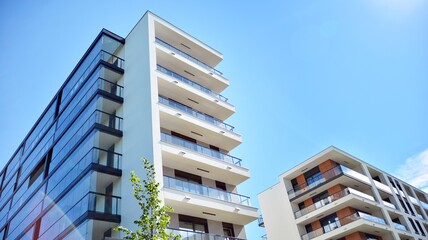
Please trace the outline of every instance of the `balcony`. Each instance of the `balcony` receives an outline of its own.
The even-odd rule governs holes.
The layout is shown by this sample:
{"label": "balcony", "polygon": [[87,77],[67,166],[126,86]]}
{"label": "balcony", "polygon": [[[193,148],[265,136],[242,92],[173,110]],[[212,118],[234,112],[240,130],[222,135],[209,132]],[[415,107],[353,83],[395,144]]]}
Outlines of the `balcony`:
{"label": "balcony", "polygon": [[211,90],[216,93],[220,93],[229,86],[229,81],[221,75],[213,73],[212,71],[184,56],[179,54],[175,50],[168,47],[168,45],[164,45],[160,42],[155,42],[156,50],[156,62],[163,67],[188,79]]}
{"label": "balcony", "polygon": [[264,222],[263,216],[261,214],[258,219],[258,226],[261,227],[265,227]]}
{"label": "balcony", "polygon": [[234,106],[227,102],[219,99],[220,98],[224,100],[225,98],[215,93],[211,89],[203,87],[195,82],[192,83],[190,79],[187,79],[182,76],[175,73],[168,69],[158,65],[158,70],[156,71],[158,87],[158,94],[170,98],[194,109],[201,111],[222,121],[226,120],[229,117],[236,111]]}
{"label": "balcony", "polygon": [[188,240],[192,239],[197,240],[245,240],[239,238],[227,236],[214,235],[214,234],[196,232],[185,230],[175,229],[169,228],[168,227],[167,232],[172,233],[176,236],[178,236],[179,234],[181,240]]}
{"label": "balcony", "polygon": [[[364,198],[365,199],[373,202],[376,200],[371,196],[369,195],[353,189],[351,188],[347,188],[343,190],[330,195],[328,197],[314,203],[302,209],[295,212],[295,217],[296,219],[301,217],[312,212],[338,200],[344,198],[345,196],[352,195]],[[337,208],[341,208],[341,205],[338,205]],[[325,215],[328,214],[326,211]]]}
{"label": "balcony", "polygon": [[120,223],[121,219],[120,212],[120,204],[121,198],[117,196],[106,195],[102,193],[93,192],[89,192],[86,194],[66,212],[55,222],[44,232],[42,234],[38,239],[44,240],[53,239],[55,238],[62,239],[65,230],[73,225],[73,222],[79,219],[88,219],[99,220],[105,223]]}
{"label": "balcony", "polygon": [[244,225],[256,220],[258,216],[257,209],[251,206],[250,205],[249,197],[244,196],[237,194],[216,189],[170,177],[164,176],[164,183],[163,192],[165,204],[173,208],[175,213],[179,214],[190,215],[195,217],[204,218],[211,220],[228,222],[233,224]]}
{"label": "balcony", "polygon": [[100,63],[107,63],[107,64],[118,68],[122,70],[122,74],[123,73],[124,61],[123,59],[119,57],[107,52],[103,50],[101,50],[93,59],[88,65],[81,75],[78,80],[75,80],[76,83],[69,92],[69,93],[62,97],[62,99],[60,109],[63,109],[70,100],[74,94],[75,94],[77,89],[79,89],[80,85],[85,82],[92,72],[93,69]]}
{"label": "balcony", "polygon": [[249,178],[250,176],[249,170],[241,166],[241,160],[232,156],[210,149],[171,135],[161,132],[161,146],[163,162],[163,166],[183,171],[201,176],[207,178],[227,183],[234,185],[238,185]]}
{"label": "balcony", "polygon": [[182,191],[191,193],[205,196],[211,198],[229,202],[249,206],[251,206],[250,202],[250,198],[246,196],[230,192],[228,192],[213,188],[178,179],[166,176],[164,176],[164,187],[170,188]]}
{"label": "balcony", "polygon": [[158,110],[159,108],[160,123],[160,127],[192,138],[199,142],[208,144],[217,147],[222,150],[227,152],[232,150],[240,144],[242,143],[242,137],[238,134],[232,131],[227,130],[223,127],[231,128],[231,126],[222,124],[218,121],[219,126],[212,122],[216,120],[207,116],[178,104],[172,100],[159,99]]}
{"label": "balcony", "polygon": [[234,128],[234,127],[228,124],[224,123],[224,122],[204,113],[195,110],[191,108],[173,100],[166,98],[162,96],[159,96],[159,101],[160,103],[173,108],[181,111],[194,117],[214,125],[228,131],[233,132]]}
{"label": "balcony", "polygon": [[373,180],[374,183],[377,188],[387,193],[392,194],[392,192],[389,186],[386,185],[382,183],[375,180]]}
{"label": "balcony", "polygon": [[172,77],[177,80],[199,90],[216,98],[221,101],[226,102],[228,101],[228,98],[225,97],[220,94],[217,93],[189,79],[170,70],[159,65],[157,65],[157,70],[167,75]]}
{"label": "balcony", "polygon": [[397,209],[395,205],[391,203],[384,201],[382,201],[384,205],[392,209],[396,210]]}
{"label": "balcony", "polygon": [[[302,240],[307,240],[311,239],[316,238],[323,235],[340,228],[343,226],[350,224],[359,220],[365,220],[375,224],[372,226],[376,226],[376,224],[383,226],[387,225],[386,224],[384,219],[373,216],[365,213],[359,212],[356,213],[352,214],[339,219],[334,222],[329,223],[329,224],[301,236]],[[349,228],[346,230],[354,232],[356,231],[351,229],[353,228]],[[323,239],[327,239],[330,237],[327,237]],[[335,236],[338,237],[340,236]]]}
{"label": "balcony", "polygon": [[399,223],[393,222],[393,225],[395,229],[400,230],[405,232],[409,232],[408,228],[405,226]]}
{"label": "balcony", "polygon": [[233,164],[239,166],[241,166],[241,159],[232,156],[200,145],[194,143],[172,135],[162,132],[161,133],[161,141],[167,143],[179,146],[196,152],[203,155],[225,162]]}
{"label": "balcony", "polygon": [[222,72],[221,72],[210,66],[199,60],[180,50],[158,38],[156,38],[155,41],[157,43],[176,53],[185,58],[208,70],[213,74],[219,75],[219,76],[223,75]]}
{"label": "balcony", "polygon": [[[317,188],[321,186],[328,181],[329,185],[325,187],[332,186],[341,183],[347,186],[351,186],[355,183],[364,183],[370,186],[370,180],[366,176],[355,171],[345,166],[341,165],[338,165],[322,173],[322,175],[316,180],[308,184],[303,184],[295,186],[294,188],[288,191],[289,198],[295,201],[297,197],[303,196],[303,194],[307,193],[311,190]],[[332,181],[343,176],[347,177],[341,180],[346,182],[336,181]]]}

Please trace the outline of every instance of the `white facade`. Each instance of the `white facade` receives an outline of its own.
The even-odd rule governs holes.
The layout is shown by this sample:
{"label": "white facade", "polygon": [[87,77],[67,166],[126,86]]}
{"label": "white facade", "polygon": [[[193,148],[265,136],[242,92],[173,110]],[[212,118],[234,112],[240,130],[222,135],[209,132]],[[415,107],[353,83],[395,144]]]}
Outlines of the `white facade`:
{"label": "white facade", "polygon": [[[235,107],[218,94],[229,85],[229,81],[213,68],[224,58],[220,53],[148,11],[125,39],[123,56],[125,60],[123,80],[124,93],[123,116],[124,116],[122,146],[123,159],[122,164],[123,177],[120,179],[122,202],[129,206],[136,206],[127,176],[130,170],[134,170],[140,176],[145,176],[139,158],[144,157],[153,162],[155,167],[157,180],[161,183],[163,201],[175,210],[171,215],[171,229],[184,229],[179,219],[180,215],[199,218],[207,221],[209,235],[223,236],[227,234],[223,228],[222,223],[233,224],[233,237],[246,239],[244,226],[257,218],[257,209],[251,206],[245,196],[238,195],[236,186],[250,177],[249,170],[240,165],[240,159],[233,158],[227,154],[242,142],[242,137],[222,122],[235,112]],[[133,221],[139,217],[139,211],[132,207],[123,207],[121,217],[123,226],[133,226]],[[176,170],[198,176],[203,182],[190,182],[175,174]],[[226,189],[220,191],[216,181],[224,183]],[[191,236],[190,231],[174,231],[182,235]],[[182,140],[181,135],[192,139]]]}
{"label": "white facade", "polygon": [[414,239],[427,239],[428,229],[428,194],[334,147],[330,147],[279,176],[279,183],[259,194],[259,201],[264,223],[268,240],[297,239],[307,240],[311,239],[320,240],[329,239],[338,240],[381,239],[385,240]]}

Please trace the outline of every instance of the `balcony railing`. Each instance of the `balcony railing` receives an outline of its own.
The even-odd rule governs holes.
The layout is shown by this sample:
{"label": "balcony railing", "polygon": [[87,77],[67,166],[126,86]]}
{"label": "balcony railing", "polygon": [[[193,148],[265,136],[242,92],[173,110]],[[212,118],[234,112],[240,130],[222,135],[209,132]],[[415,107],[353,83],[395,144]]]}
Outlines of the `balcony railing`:
{"label": "balcony railing", "polygon": [[69,122],[69,119],[74,117],[81,109],[85,104],[93,95],[98,89],[108,92],[114,95],[119,97],[123,97],[123,87],[107,80],[102,78],[97,78],[92,84],[89,88],[84,94],[79,92],[77,95],[83,94],[78,102],[74,104],[74,100],[70,103],[75,105],[67,108],[62,112],[60,118],[59,116],[58,124],[56,132],[61,133]]}
{"label": "balcony railing", "polygon": [[85,122],[81,123],[81,125],[72,126],[69,128],[77,128],[67,132],[61,137],[65,140],[56,146],[61,149],[53,158],[51,162],[52,167],[56,166],[61,159],[65,156],[80,139],[83,136],[95,125],[98,124],[113,130],[122,131],[122,118],[99,110],[95,110],[87,119]]}
{"label": "balcony railing", "polygon": [[322,227],[301,236],[302,240],[308,240],[317,237],[334,230],[340,227],[361,219],[384,225],[386,225],[384,219],[373,216],[365,213],[359,212],[352,214],[339,219],[334,222],[329,223],[328,225],[322,226]]}
{"label": "balcony railing", "polygon": [[245,205],[250,207],[250,198],[239,194],[228,192],[221,190],[205,186],[187,181],[166,176],[164,176],[164,186],[166,187],[195,194],[202,195],[207,197],[225,201]]}
{"label": "balcony railing", "polygon": [[260,227],[264,227],[265,225],[264,224],[264,220],[262,215],[260,215],[258,219],[258,226]]}
{"label": "balcony railing", "polygon": [[340,191],[332,194],[321,200],[314,203],[302,209],[295,212],[295,217],[296,219],[316,210],[322,207],[342,198],[346,196],[351,194],[362,197],[371,201],[375,201],[373,197],[369,195],[353,189],[351,188],[347,188],[345,189]]}
{"label": "balcony railing", "polygon": [[228,100],[229,99],[225,97],[220,94],[217,93],[212,91],[212,90],[201,85],[185,77],[174,72],[159,65],[157,65],[157,70],[178,80],[197,89],[202,91],[224,102],[227,102]]}
{"label": "balcony railing", "polygon": [[420,203],[422,207],[426,210],[428,210],[428,204],[421,200],[419,200]]}
{"label": "balcony railing", "polygon": [[396,209],[396,206],[394,204],[384,201],[383,200],[383,204],[388,207],[394,209]]}
{"label": "balcony railing", "polygon": [[376,180],[373,180],[374,183],[376,187],[385,192],[392,194],[390,187]]}
{"label": "balcony railing", "polygon": [[88,211],[105,214],[114,215],[120,215],[120,203],[121,197],[116,196],[108,195],[101,193],[89,192],[88,194],[89,202]]}
{"label": "balcony railing", "polygon": [[213,117],[203,113],[197,111],[180,103],[162,96],[159,96],[159,102],[163,104],[182,111],[199,119],[203,120],[220,127],[229,131],[233,131],[234,127],[219,120]]}
{"label": "balcony railing", "polygon": [[168,227],[167,232],[172,233],[176,236],[180,236],[179,240],[245,240],[243,239],[234,237],[217,235],[205,233],[189,231],[187,230],[175,229],[169,228]]}
{"label": "balcony railing", "polygon": [[241,166],[241,159],[234,157],[229,155],[197,144],[169,134],[162,132],[161,133],[161,141],[182,147],[200,153],[200,154],[215,158],[225,162],[234,164],[240,166]]}
{"label": "balcony railing", "polygon": [[155,42],[177,53],[183,57],[203,67],[213,73],[221,76],[222,74],[223,73],[219,71],[203,62],[199,60],[180,50],[173,46],[158,38],[157,39],[156,37]]}
{"label": "balcony railing", "polygon": [[370,184],[368,177],[364,176],[364,175],[357,172],[342,165],[338,165],[326,171],[321,173],[321,176],[314,181],[308,184],[306,183],[295,186],[294,187],[293,189],[289,190],[288,191],[289,198],[293,198],[298,195],[303,193],[316,187],[331,179],[339,176],[342,175],[342,174],[360,181]]}
{"label": "balcony railing", "polygon": [[407,232],[409,231],[407,227],[399,223],[393,222],[393,224],[394,228],[399,230]]}
{"label": "balcony railing", "polygon": [[60,109],[61,109],[65,106],[65,102],[66,104],[76,92],[92,71],[95,66],[102,60],[103,61],[111,64],[119,68],[123,69],[124,64],[124,60],[121,58],[114,55],[103,50],[101,50],[94,58],[84,71],[79,78],[79,80],[76,80],[76,84],[75,84],[67,95],[62,98]]}

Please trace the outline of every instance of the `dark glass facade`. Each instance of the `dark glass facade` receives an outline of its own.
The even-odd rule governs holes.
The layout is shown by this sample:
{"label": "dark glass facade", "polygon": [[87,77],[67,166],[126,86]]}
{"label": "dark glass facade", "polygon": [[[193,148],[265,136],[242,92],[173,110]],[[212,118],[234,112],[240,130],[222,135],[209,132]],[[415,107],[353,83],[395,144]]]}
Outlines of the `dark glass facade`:
{"label": "dark glass facade", "polygon": [[[122,119],[116,112],[123,102],[123,88],[119,83],[124,71],[124,60],[119,56],[125,40],[103,29],[97,37],[19,147],[0,174],[0,240],[7,239],[71,239],[88,238],[88,231],[100,231],[101,236],[105,230],[102,224],[95,224],[94,221],[113,223],[120,223],[120,198],[114,195],[112,180],[121,176],[121,152],[115,145],[122,137]],[[89,223],[92,227],[88,228]]]}

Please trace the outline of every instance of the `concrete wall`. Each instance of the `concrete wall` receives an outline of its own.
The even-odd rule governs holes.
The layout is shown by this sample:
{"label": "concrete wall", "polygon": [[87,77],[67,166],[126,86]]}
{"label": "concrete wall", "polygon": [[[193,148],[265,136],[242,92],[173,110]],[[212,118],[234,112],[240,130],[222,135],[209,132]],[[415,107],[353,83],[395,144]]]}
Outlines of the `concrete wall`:
{"label": "concrete wall", "polygon": [[294,219],[294,215],[290,204],[285,202],[288,197],[286,189],[282,182],[281,182],[259,194],[258,198],[260,207],[265,223],[265,227],[268,239],[271,240],[283,240],[286,233],[287,239],[300,239],[300,236]]}

